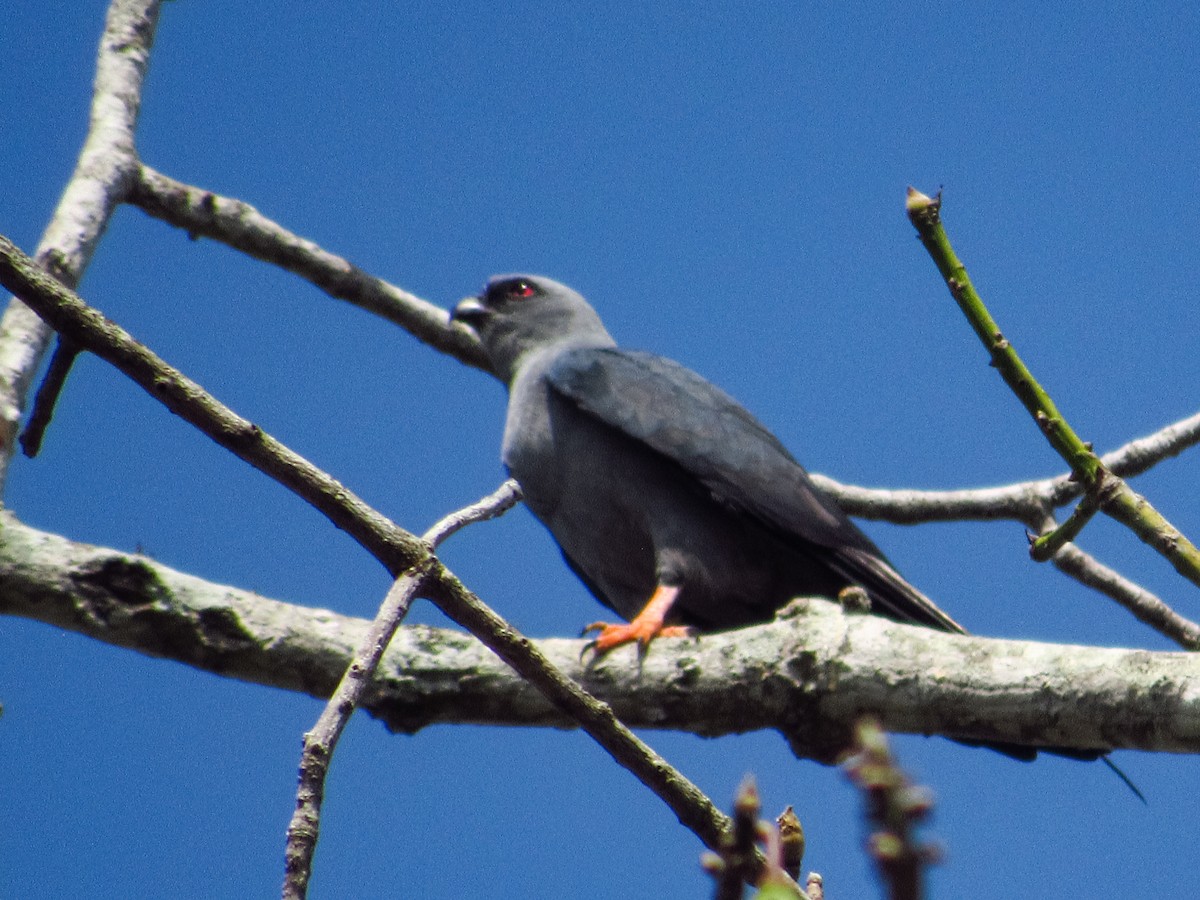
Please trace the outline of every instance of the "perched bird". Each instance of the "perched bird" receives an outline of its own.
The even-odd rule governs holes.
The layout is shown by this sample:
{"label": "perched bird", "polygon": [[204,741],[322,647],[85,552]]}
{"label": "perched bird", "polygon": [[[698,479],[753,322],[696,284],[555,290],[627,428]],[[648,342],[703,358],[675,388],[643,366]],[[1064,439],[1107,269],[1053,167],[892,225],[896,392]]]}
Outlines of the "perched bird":
{"label": "perched bird", "polygon": [[663,632],[665,623],[710,631],[766,622],[794,596],[833,595],[855,585],[865,589],[873,611],[894,619],[961,633],[964,629],[897,573],[880,551],[810,479],[806,471],[763,425],[726,393],[676,362],[650,354],[619,349],[592,307],[575,291],[546,277],[507,274],[490,279],[482,295],[460,301],[452,316],[476,330],[495,373],[509,385],[509,401],[502,460],[522,488],[526,504],[554,535],[569,565],[603,604],[631,623],[601,626],[595,645],[599,652],[635,639],[645,643]]}
{"label": "perched bird", "polygon": [[[844,588],[862,588],[873,612],[895,620],[962,634],[964,629],[898,573],[871,540],[814,483],[778,439],[728,394],[676,362],[651,354],[620,349],[585,298],[566,286],[540,275],[493,276],[479,296],[462,299],[451,315],[477,333],[495,374],[509,386],[509,400],[501,460],[522,488],[526,505],[554,536],[569,566],[599,600],[629,623],[592,625],[598,653],[635,640],[644,645],[657,636],[726,629],[767,621],[794,596],[837,596]],[[1038,750],[1020,745],[986,744],[1018,759],[1034,759]],[[1102,751],[1044,748],[1080,760],[1102,757]],[[1105,762],[1141,797],[1126,777],[1105,758]]]}

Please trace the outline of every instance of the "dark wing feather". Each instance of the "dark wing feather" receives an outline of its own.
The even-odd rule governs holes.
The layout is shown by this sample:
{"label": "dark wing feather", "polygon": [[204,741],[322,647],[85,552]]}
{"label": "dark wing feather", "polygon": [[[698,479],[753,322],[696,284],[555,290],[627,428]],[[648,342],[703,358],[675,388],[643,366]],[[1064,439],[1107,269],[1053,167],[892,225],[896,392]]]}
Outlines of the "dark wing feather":
{"label": "dark wing feather", "polygon": [[739,514],[749,516],[789,543],[806,549],[813,544],[827,552],[820,554],[833,571],[867,590],[877,611],[890,617],[952,631],[964,630],[894,571],[876,546],[811,481],[803,468],[767,429],[728,394],[676,362],[650,354],[610,348],[583,348],[562,353],[546,374],[552,387],[582,410],[648,446],[686,470],[718,503]]}
{"label": "dark wing feather", "polygon": [[[563,354],[547,375],[553,387],[582,410],[642,442],[688,471],[718,503],[756,520],[790,544],[821,546],[826,562],[843,577],[869,591],[875,610],[889,617],[953,632],[966,631],[896,572],[873,543],[815,486],[779,440],[729,395],[676,362],[649,354],[611,349],[581,349]],[[971,746],[984,746],[1024,762],[1035,758],[1040,751],[1081,760],[1102,759],[1140,798],[1141,794],[1100,750],[1031,747],[1015,744],[960,741]],[[566,563],[609,605],[569,557]]]}

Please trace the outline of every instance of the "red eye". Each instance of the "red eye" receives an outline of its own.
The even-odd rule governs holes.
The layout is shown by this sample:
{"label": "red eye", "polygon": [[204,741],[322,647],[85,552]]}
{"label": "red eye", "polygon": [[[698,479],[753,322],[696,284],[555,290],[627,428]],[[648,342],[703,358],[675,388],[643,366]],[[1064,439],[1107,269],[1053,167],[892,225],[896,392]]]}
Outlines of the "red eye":
{"label": "red eye", "polygon": [[496,277],[488,281],[481,298],[495,306],[499,304],[509,302],[522,301],[540,294],[541,290],[537,284],[532,278],[514,276],[505,278]]}

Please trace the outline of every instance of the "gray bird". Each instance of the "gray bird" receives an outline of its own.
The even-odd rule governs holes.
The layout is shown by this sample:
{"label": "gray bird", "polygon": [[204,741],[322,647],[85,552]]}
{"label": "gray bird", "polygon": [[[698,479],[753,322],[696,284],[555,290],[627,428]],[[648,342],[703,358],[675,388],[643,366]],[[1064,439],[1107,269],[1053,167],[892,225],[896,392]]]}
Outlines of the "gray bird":
{"label": "gray bird", "polygon": [[633,639],[646,643],[664,631],[664,622],[707,632],[764,622],[795,596],[835,595],[851,585],[864,589],[873,611],[894,619],[955,632],[964,630],[896,572],[880,551],[811,481],[806,471],[762,424],[727,394],[685,367],[663,357],[619,349],[591,306],[575,291],[546,277],[504,274],[490,279],[482,295],[460,301],[452,316],[477,331],[494,372],[508,385],[510,396],[501,459],[523,490],[526,504],[554,535],[567,562],[600,601],[632,624],[600,625],[595,647],[601,652]]}
{"label": "gray bird", "polygon": [[[597,653],[634,640],[644,645],[657,636],[726,629],[769,621],[794,596],[836,596],[849,586],[865,590],[872,612],[900,621],[965,634],[965,630],[896,572],[876,545],[812,482],[805,470],[764,426],[730,396],[681,364],[652,354],[619,349],[592,307],[576,291],[546,277],[516,274],[491,277],[481,295],[461,300],[451,315],[477,332],[494,373],[508,385],[509,399],[501,459],[522,488],[526,504],[557,540],[567,563],[599,600],[629,624],[593,624]],[[1101,758],[1141,798],[1141,792],[1100,751],[1042,748],[1077,760]],[[1020,745],[984,744],[1017,759],[1033,760],[1038,750]]]}

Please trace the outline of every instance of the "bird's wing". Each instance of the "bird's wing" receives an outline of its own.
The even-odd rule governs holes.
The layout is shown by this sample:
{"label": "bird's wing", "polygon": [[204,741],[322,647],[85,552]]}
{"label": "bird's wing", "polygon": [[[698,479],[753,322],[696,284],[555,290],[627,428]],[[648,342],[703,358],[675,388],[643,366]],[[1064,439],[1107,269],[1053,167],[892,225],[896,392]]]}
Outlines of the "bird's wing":
{"label": "bird's wing", "polygon": [[610,348],[582,348],[563,352],[547,370],[546,377],[554,389],[586,413],[636,439],[681,467],[718,503],[733,512],[750,517],[798,549],[809,551],[816,546],[831,569],[867,590],[877,611],[902,621],[916,622],[952,632],[963,629],[893,570],[877,547],[812,483],[807,474],[776,437],[730,396],[681,364],[650,354]]}

